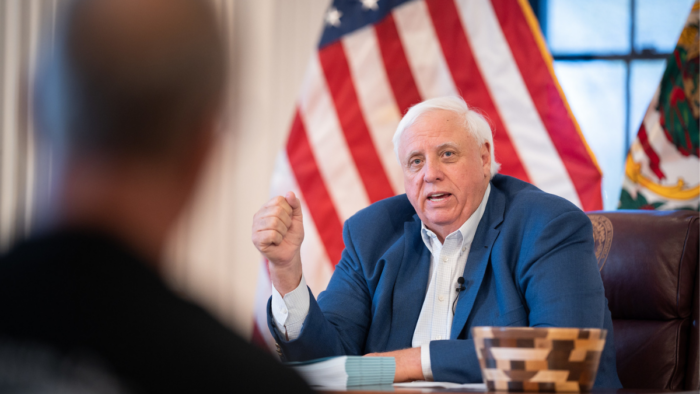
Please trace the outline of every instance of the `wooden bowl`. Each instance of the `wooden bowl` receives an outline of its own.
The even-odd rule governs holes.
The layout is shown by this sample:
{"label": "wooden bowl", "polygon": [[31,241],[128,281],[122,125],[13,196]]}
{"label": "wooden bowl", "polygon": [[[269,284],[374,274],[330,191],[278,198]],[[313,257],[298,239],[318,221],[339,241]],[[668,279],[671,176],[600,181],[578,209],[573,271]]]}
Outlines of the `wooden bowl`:
{"label": "wooden bowl", "polygon": [[590,391],[594,383],[607,332],[605,329],[508,327],[473,327],[472,332],[484,382],[489,390],[516,391],[566,392]]}

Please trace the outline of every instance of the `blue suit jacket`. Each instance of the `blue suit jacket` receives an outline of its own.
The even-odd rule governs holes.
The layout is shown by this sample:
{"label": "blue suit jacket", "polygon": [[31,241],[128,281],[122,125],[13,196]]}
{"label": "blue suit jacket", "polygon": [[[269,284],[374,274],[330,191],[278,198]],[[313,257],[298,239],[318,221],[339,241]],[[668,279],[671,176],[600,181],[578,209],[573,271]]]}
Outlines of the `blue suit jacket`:
{"label": "blue suit jacket", "polygon": [[[482,378],[470,330],[474,326],[538,326],[606,328],[608,332],[595,387],[621,387],[616,370],[612,322],[595,256],[591,222],[581,210],[562,198],[545,193],[529,184],[507,176],[497,175],[491,181],[491,192],[473,241],[464,272],[466,290],[460,293],[449,340],[431,341],[430,346],[431,365],[435,381],[480,382]],[[299,337],[288,342],[279,337],[273,326],[270,306],[268,302],[268,325],[287,360],[304,360],[337,355],[358,355],[409,348],[427,290],[429,277],[430,255],[420,236],[421,222],[405,194],[377,202],[346,221],[344,228],[345,249],[328,286],[315,302],[312,295],[309,312]]]}

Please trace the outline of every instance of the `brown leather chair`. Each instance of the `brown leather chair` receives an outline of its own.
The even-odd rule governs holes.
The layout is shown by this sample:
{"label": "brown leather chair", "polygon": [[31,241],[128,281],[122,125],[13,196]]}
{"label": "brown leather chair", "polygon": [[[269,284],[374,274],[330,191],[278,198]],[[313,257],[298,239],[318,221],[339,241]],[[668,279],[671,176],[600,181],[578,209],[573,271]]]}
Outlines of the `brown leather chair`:
{"label": "brown leather chair", "polygon": [[597,257],[613,321],[619,379],[625,388],[700,390],[699,329],[699,290],[698,286],[699,232],[698,212],[682,211],[619,211],[588,213],[593,225]]}

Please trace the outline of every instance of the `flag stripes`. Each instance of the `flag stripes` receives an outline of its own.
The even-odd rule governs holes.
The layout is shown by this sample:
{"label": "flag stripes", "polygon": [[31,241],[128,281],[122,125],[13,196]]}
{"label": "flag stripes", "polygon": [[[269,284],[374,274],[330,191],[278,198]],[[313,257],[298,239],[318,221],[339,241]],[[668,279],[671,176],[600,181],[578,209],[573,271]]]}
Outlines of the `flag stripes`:
{"label": "flag stripes", "polygon": [[[530,6],[519,1],[520,7],[513,7],[512,0],[492,0],[493,9],[511,52],[545,129],[548,133],[572,181],[581,204],[582,209],[588,211],[602,207],[602,197],[600,185],[600,169],[583,136],[578,125],[565,100],[554,74],[549,53],[537,44],[537,39],[542,40],[538,30],[530,28],[527,18]],[[578,136],[579,143],[574,143]]]}
{"label": "flag stripes", "polygon": [[[321,237],[322,244],[330,261],[338,262],[343,249],[342,232],[342,225],[325,183],[322,178],[304,127],[299,112],[296,113],[287,145],[287,155],[289,159],[290,166],[299,185],[301,193],[305,196],[305,200],[311,203],[306,213],[311,215]],[[282,190],[278,193],[282,195],[287,191]]]}
{"label": "flag stripes", "polygon": [[490,93],[524,167],[528,173],[530,181],[545,191],[562,196],[580,207],[579,200],[570,178],[552,142],[539,117],[506,41],[490,2],[485,0],[463,1],[458,2],[459,14],[463,22],[468,39],[471,43],[475,61],[479,66]]}
{"label": "flag stripes", "polygon": [[[340,18],[341,27],[327,25],[322,43],[309,65],[285,150],[278,157],[271,189],[272,196],[294,190],[303,200],[305,238],[301,251],[306,281],[315,295],[324,289],[343,250],[342,223],[360,209],[378,200],[403,192],[402,171],[394,156],[392,138],[401,116],[411,106],[427,98],[461,94],[469,104],[482,110],[494,126],[496,159],[502,164],[501,172],[528,181],[545,190],[564,197],[586,210],[602,209],[600,190],[601,175],[594,158],[582,137],[554,75],[549,54],[543,49],[540,34],[525,0],[430,0],[406,1],[390,10],[379,0],[380,9],[341,8],[347,3],[335,2],[347,22],[362,26],[351,31]],[[266,312],[264,307],[271,291],[267,270],[261,270],[256,338],[270,338],[265,322]],[[364,11],[374,24],[364,24],[358,19]],[[337,33],[332,29],[341,29],[345,34],[336,39]]]}
{"label": "flag stripes", "polygon": [[378,157],[378,153],[374,146],[360,107],[344,50],[341,41],[336,41],[319,52],[320,61],[336,110],[341,127],[353,159],[371,203],[390,197],[394,194],[385,172],[381,171],[382,167],[381,162]]}
{"label": "flag stripes", "polygon": [[427,10],[427,4],[423,1],[412,1],[398,7],[392,12],[402,44],[414,79],[422,100],[426,98],[444,96],[459,95],[449,70],[445,61],[444,55],[438,43],[437,37]]}
{"label": "flag stripes", "polygon": [[[327,188],[333,205],[338,213],[341,223],[358,211],[369,204],[368,196],[357,168],[353,165],[354,161],[335,111],[335,107],[324,77],[318,57],[314,57],[309,66],[306,79],[302,87],[302,93],[300,103],[300,116],[305,127],[312,150],[313,156],[302,156],[298,159],[303,163],[305,157],[314,157],[323,181]],[[295,163],[290,156],[290,161],[294,168]],[[322,186],[314,184],[315,188]]]}
{"label": "flag stripes", "polygon": [[[356,89],[363,115],[366,120],[377,152],[393,152],[392,138],[397,124],[401,118],[401,114],[394,98],[382,61],[378,40],[372,29],[361,29],[345,36],[342,40],[352,76],[352,81]],[[381,154],[379,158],[388,177],[393,191],[391,195],[403,192],[403,174],[394,155]]]}
{"label": "flag stripes", "polygon": [[417,104],[422,100],[412,73],[393,17],[390,13],[385,19],[374,26],[384,65],[394,97],[399,108],[401,114],[403,114],[413,105]]}

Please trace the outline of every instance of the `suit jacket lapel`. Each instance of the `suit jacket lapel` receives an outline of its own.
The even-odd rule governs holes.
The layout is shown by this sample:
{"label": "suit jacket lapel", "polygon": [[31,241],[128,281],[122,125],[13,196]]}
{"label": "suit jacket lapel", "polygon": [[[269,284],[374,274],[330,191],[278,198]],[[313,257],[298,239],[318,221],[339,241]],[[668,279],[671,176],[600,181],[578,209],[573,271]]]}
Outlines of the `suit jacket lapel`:
{"label": "suit jacket lapel", "polygon": [[387,346],[387,350],[401,349],[411,346],[414,332],[426,294],[429,279],[430,253],[423,243],[420,232],[421,224],[416,214],[413,221],[405,223],[404,227],[405,247],[404,255],[394,288],[393,299],[393,308],[390,337]]}
{"label": "suit jacket lapel", "polygon": [[472,243],[463,275],[465,282],[466,290],[460,293],[457,303],[456,312],[452,323],[450,339],[456,339],[463,329],[470,314],[487,268],[492,247],[500,231],[498,227],[503,220],[505,205],[505,195],[492,185],[490,195],[483,215]]}

